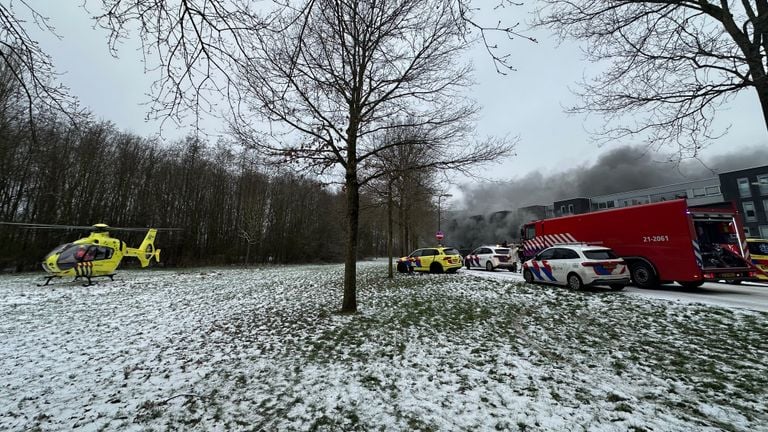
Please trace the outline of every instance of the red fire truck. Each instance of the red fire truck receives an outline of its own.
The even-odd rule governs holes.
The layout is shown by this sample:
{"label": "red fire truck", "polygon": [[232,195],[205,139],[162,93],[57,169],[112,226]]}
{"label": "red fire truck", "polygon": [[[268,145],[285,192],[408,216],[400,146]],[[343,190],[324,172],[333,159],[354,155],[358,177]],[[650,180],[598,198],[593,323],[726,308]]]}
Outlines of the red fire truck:
{"label": "red fire truck", "polygon": [[529,259],[540,251],[555,244],[582,243],[606,246],[612,249],[628,263],[634,285],[644,288],[649,288],[675,281],[686,287],[698,287],[706,281],[728,280],[735,281],[754,279],[757,271],[750,264],[749,254],[740,215],[731,205],[725,208],[709,208],[689,207],[685,199],[597,211],[588,213],[535,221],[523,225],[521,232],[525,259]]}

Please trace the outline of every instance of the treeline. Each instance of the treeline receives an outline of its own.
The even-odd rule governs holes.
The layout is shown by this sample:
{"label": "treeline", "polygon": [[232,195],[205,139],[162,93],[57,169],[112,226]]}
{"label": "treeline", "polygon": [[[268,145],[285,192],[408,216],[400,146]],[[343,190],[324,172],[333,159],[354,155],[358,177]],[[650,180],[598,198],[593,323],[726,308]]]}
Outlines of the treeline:
{"label": "treeline", "polygon": [[[211,146],[197,139],[189,138],[167,146],[118,130],[109,123],[92,123],[76,129],[59,120],[47,121],[37,118],[35,140],[22,130],[4,128],[0,136],[0,220],[87,226],[100,221],[117,227],[175,227],[181,230],[159,233],[157,245],[163,249],[162,260],[172,265],[222,264],[228,263],[334,261],[340,259],[340,197],[317,182],[286,173],[271,176],[261,172],[244,151],[236,153],[224,146]],[[69,241],[86,233],[23,229],[5,226],[0,233],[0,259],[4,266],[23,266],[37,261],[58,242]],[[114,233],[136,244],[141,241],[138,233]]]}
{"label": "treeline", "polygon": [[[181,230],[159,233],[156,246],[162,249],[162,263],[173,266],[272,263],[339,262],[343,259],[344,192],[311,179],[287,172],[265,171],[254,154],[223,143],[212,144],[190,137],[168,145],[118,130],[114,125],[104,122],[82,122],[76,129],[66,119],[35,116],[33,129],[23,112],[11,117],[6,109],[0,116],[0,221],[76,225],[89,225],[102,222],[115,227],[173,227]],[[414,247],[432,244],[435,216],[428,193],[417,184],[410,184],[394,197],[395,256],[406,253]],[[37,269],[41,260],[54,246],[85,236],[87,231],[34,230],[0,225],[0,269]],[[387,228],[387,199],[374,190],[364,191],[360,233],[360,257],[386,256]],[[117,231],[112,235],[138,246],[143,234]]]}

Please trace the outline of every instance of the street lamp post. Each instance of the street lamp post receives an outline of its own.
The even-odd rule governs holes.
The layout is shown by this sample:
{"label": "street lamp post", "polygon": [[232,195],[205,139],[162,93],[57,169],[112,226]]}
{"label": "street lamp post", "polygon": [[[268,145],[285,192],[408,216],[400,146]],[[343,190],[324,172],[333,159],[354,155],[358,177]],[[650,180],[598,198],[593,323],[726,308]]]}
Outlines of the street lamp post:
{"label": "street lamp post", "polygon": [[438,232],[441,231],[441,198],[444,197],[448,198],[454,196],[451,194],[439,194],[438,197]]}

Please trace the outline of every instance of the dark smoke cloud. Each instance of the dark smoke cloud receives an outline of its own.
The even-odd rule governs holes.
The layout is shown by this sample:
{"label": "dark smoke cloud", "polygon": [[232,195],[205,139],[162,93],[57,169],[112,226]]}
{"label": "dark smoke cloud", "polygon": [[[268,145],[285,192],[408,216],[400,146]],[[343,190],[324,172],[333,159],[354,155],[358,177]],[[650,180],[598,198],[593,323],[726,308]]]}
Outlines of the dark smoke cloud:
{"label": "dark smoke cloud", "polygon": [[[741,148],[738,153],[716,156],[701,160],[686,160],[676,164],[673,157],[647,151],[644,147],[623,146],[615,148],[604,154],[591,166],[584,165],[562,172],[548,174],[540,172],[533,172],[512,180],[490,184],[468,185],[462,186],[463,202],[458,206],[465,209],[455,214],[448,235],[455,239],[458,246],[470,247],[482,244],[516,239],[519,226],[535,217],[519,214],[515,209],[533,205],[551,205],[554,201],[578,197],[589,197],[690,181],[714,177],[719,173],[746,168],[768,165],[768,146]],[[501,211],[510,211],[497,217],[491,222],[491,214]],[[476,215],[483,217],[469,218]]]}

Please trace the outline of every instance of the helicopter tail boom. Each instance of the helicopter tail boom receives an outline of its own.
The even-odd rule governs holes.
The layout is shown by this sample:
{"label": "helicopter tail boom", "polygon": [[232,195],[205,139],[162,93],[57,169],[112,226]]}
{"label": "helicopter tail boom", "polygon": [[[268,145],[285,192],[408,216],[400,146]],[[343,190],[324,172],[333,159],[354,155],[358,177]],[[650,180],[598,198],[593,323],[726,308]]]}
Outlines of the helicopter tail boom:
{"label": "helicopter tail boom", "polygon": [[138,258],[142,267],[147,267],[153,258],[154,258],[157,263],[160,259],[160,250],[154,248],[154,241],[157,231],[156,229],[149,229],[144,239],[139,248],[127,248],[126,252],[126,256],[133,256]]}

